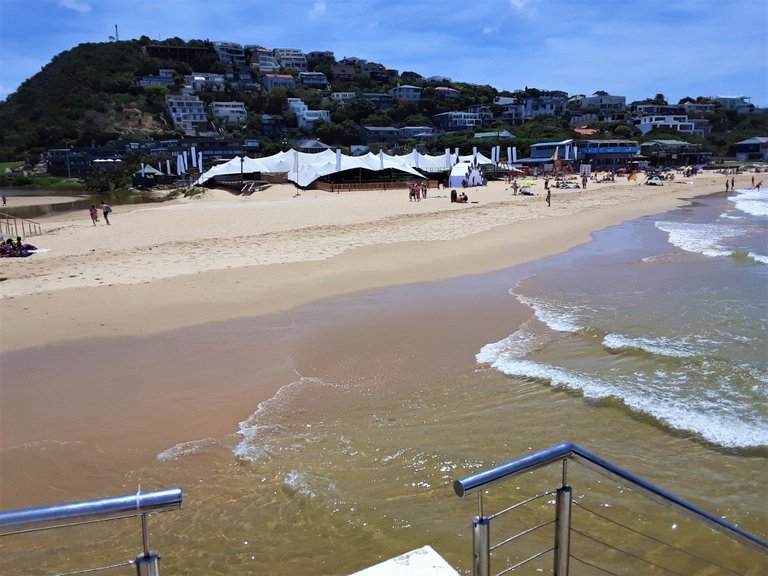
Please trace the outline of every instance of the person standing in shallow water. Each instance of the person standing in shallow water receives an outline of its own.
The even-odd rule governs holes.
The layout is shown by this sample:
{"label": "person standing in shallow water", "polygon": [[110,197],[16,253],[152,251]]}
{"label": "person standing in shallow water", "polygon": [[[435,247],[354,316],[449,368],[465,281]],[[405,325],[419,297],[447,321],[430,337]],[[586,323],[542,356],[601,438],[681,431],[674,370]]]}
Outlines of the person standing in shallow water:
{"label": "person standing in shallow water", "polygon": [[103,213],[104,218],[107,225],[111,225],[109,221],[109,215],[112,211],[112,208],[104,202],[102,200],[101,205],[101,206]]}

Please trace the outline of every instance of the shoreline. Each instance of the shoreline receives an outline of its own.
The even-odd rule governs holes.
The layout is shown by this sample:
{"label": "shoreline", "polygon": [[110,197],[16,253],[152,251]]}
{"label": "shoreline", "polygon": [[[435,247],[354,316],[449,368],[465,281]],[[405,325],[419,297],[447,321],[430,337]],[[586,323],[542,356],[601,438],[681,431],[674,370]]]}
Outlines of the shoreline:
{"label": "shoreline", "polygon": [[[258,242],[262,246],[274,239],[285,246],[284,254],[274,253],[256,265],[230,255],[201,262],[162,269],[168,257],[153,251],[153,247],[114,246],[106,262],[79,247],[72,249],[70,236],[117,230],[125,213],[113,218],[114,226],[90,230],[79,221],[74,226],[66,216],[51,217],[45,227],[66,222],[52,233],[64,235],[64,248],[74,253],[56,255],[57,286],[51,287],[52,274],[43,258],[27,271],[24,266],[38,255],[15,262],[3,272],[9,278],[0,284],[0,308],[4,324],[0,337],[2,353],[84,339],[155,334],[207,323],[282,312],[311,302],[375,288],[420,283],[496,271],[561,253],[589,240],[593,232],[624,221],[670,210],[688,202],[688,198],[720,191],[714,178],[699,177],[694,189],[688,186],[642,187],[622,184],[599,187],[581,193],[553,191],[554,203],[549,212],[540,197],[527,198],[529,206],[521,204],[519,196],[490,201],[461,211],[441,200],[443,210],[381,217],[375,210],[335,227],[346,239],[355,238],[355,245],[330,246],[327,257],[312,250],[314,242],[334,237],[331,224],[285,229],[285,222],[272,223],[273,230],[234,240],[241,245]],[[195,257],[198,245],[185,239],[183,230],[178,231],[181,256],[169,255],[178,261]],[[200,206],[237,212],[239,198],[217,198]],[[110,266],[135,273],[131,283],[107,282]],[[405,226],[419,240],[381,239],[394,226]],[[156,215],[169,206],[129,209],[137,220]],[[151,274],[168,271],[168,276],[150,279],[142,277],[141,266]],[[448,232],[433,229],[454,225],[455,239]],[[128,237],[131,243],[140,245],[146,236]],[[289,233],[306,237],[291,244]],[[493,183],[498,197],[504,183]],[[66,267],[81,273],[64,276]],[[282,200],[265,200],[274,204]],[[187,208],[181,203],[174,208]]]}

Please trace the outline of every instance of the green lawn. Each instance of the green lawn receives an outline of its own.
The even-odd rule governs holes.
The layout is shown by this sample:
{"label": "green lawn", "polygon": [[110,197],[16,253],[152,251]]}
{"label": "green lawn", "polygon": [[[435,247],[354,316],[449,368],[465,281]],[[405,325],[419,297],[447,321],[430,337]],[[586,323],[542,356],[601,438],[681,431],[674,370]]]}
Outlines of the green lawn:
{"label": "green lawn", "polygon": [[5,173],[6,169],[15,169],[19,168],[23,165],[23,161],[14,161],[12,162],[0,162],[0,174]]}

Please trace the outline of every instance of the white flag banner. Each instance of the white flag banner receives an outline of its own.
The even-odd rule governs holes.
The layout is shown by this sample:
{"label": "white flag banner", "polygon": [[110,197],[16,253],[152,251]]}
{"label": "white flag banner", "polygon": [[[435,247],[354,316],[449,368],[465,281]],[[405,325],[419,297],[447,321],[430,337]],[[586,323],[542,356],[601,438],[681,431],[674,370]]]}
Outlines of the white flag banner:
{"label": "white flag banner", "polygon": [[195,146],[192,146],[191,148],[192,166],[196,168],[197,168],[197,155]]}
{"label": "white flag banner", "polygon": [[202,174],[204,170],[203,169],[202,152],[199,152],[198,155],[197,166],[200,173]]}
{"label": "white flag banner", "polygon": [[171,174],[170,160],[168,159],[166,159],[166,174],[170,176],[172,173]]}
{"label": "white flag banner", "polygon": [[511,164],[512,162],[512,147],[507,147],[507,160],[508,164]]}
{"label": "white flag banner", "polygon": [[517,161],[517,152],[516,147],[513,147],[512,150],[512,159],[513,163],[516,163]]}
{"label": "white flag banner", "polygon": [[451,166],[451,160],[450,149],[446,147],[445,152],[445,161],[446,169],[450,170]]}
{"label": "white flag banner", "polygon": [[578,160],[578,147],[576,146],[573,147],[574,156],[574,160]]}
{"label": "white flag banner", "polygon": [[336,151],[336,164],[335,168],[336,172],[342,171],[341,170],[342,152],[340,148],[339,147]]}
{"label": "white flag banner", "polygon": [[476,164],[477,162],[477,147],[473,147],[472,151],[473,159],[473,164]]}
{"label": "white flag banner", "polygon": [[384,168],[384,152],[382,148],[379,153],[380,166],[380,170],[383,170]]}
{"label": "white flag banner", "polygon": [[185,174],[188,172],[189,168],[188,152],[184,150],[183,155],[183,169]]}
{"label": "white flag banner", "polygon": [[565,152],[565,159],[568,160],[570,159],[570,145],[566,145]]}
{"label": "white flag banner", "polygon": [[145,167],[144,163],[140,163],[140,173],[142,178],[145,177]]}

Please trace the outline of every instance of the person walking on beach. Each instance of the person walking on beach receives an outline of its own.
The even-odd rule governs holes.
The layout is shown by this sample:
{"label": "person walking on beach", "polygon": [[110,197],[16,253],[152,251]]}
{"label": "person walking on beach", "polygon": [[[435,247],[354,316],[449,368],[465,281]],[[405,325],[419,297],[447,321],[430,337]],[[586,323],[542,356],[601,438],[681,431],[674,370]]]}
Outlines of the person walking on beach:
{"label": "person walking on beach", "polygon": [[98,213],[96,208],[94,204],[92,204],[89,210],[90,217],[94,226],[96,226],[96,224],[98,220]]}
{"label": "person walking on beach", "polygon": [[551,191],[549,187],[547,185],[546,191],[547,189],[546,201],[549,208],[551,205]]}
{"label": "person walking on beach", "polygon": [[727,179],[726,178],[725,187],[726,195],[729,191],[729,180]]}
{"label": "person walking on beach", "polygon": [[735,177],[732,177],[731,180],[731,189],[732,191],[735,190]]}
{"label": "person walking on beach", "polygon": [[112,208],[103,201],[102,200],[101,205],[101,206],[103,213],[104,218],[107,225],[111,225],[108,218],[110,213],[112,212]]}
{"label": "person walking on beach", "polygon": [[[6,206],[7,202],[7,198],[5,193],[3,193],[2,196],[2,205],[5,206]],[[753,179],[753,186],[754,184],[754,177]]]}

